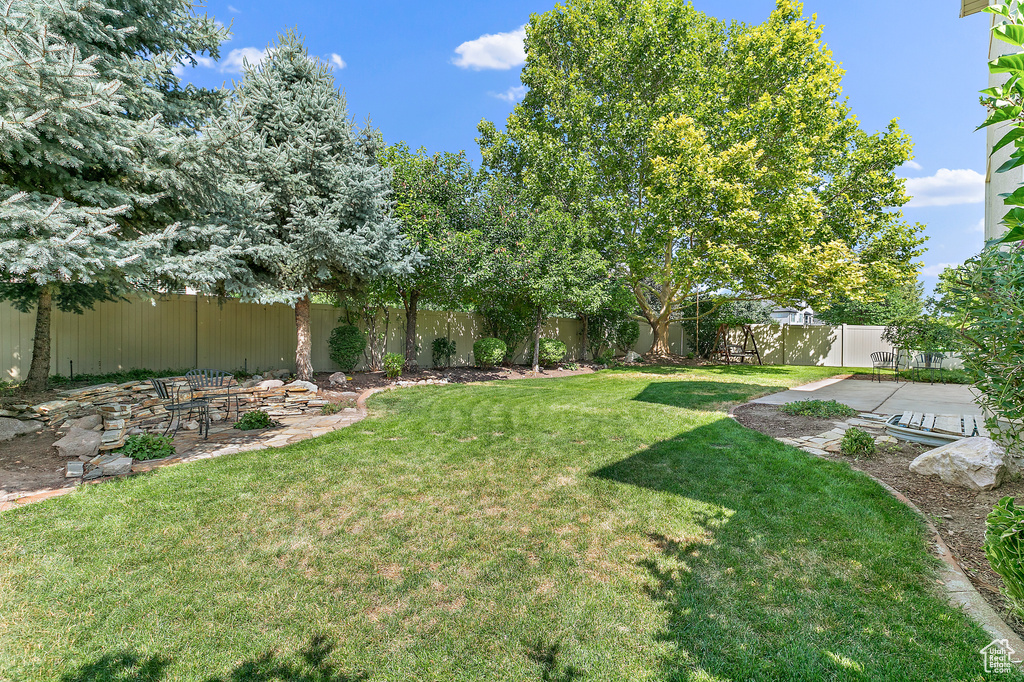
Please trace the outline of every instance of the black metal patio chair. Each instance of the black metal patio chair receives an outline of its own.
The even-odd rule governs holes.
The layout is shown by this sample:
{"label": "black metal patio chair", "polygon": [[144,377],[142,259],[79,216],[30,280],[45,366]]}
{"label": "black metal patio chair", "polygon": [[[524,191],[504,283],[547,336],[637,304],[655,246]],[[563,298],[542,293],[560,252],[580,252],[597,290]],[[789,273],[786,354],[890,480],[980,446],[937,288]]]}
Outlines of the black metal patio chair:
{"label": "black metal patio chair", "polygon": [[883,372],[892,371],[896,382],[899,383],[898,357],[896,353],[882,351],[878,351],[870,354],[873,369],[872,382],[877,376],[880,383]]}
{"label": "black metal patio chair", "polygon": [[225,399],[226,416],[230,417],[231,400],[234,400],[236,421],[240,415],[239,410],[239,395],[237,391],[232,395],[232,388],[238,388],[234,381],[234,375],[225,371],[210,369],[197,369],[186,372],[185,377],[188,382],[193,400],[200,399],[208,402],[221,398]]}
{"label": "black metal patio chair", "polygon": [[922,372],[929,372],[930,383],[934,384],[935,370],[942,370],[942,365],[946,358],[944,353],[933,352],[920,353],[916,356],[912,366],[913,376],[914,381],[918,381]]}
{"label": "black metal patio chair", "polygon": [[179,399],[180,391],[174,391],[168,388],[168,382],[164,379],[155,379],[150,380],[159,398],[167,403],[162,406],[171,414],[171,420],[163,433],[165,435],[174,427],[173,437],[180,427],[183,413],[187,413],[184,418],[190,419],[194,410],[198,415],[200,435],[208,438],[209,424],[208,403],[200,399],[183,401]]}

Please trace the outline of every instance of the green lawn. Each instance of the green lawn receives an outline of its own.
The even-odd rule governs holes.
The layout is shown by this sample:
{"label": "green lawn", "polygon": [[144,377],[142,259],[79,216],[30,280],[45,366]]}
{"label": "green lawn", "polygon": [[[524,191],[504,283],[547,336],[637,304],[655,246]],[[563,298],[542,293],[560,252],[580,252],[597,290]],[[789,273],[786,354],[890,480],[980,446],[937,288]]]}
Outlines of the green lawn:
{"label": "green lawn", "polygon": [[372,417],[348,429],[287,448],[223,457],[100,486],[0,515],[0,680],[231,680],[782,680],[983,680],[979,649],[990,640],[979,627],[945,603],[936,586],[922,526],[914,514],[865,477],[742,428],[725,415],[729,403],[836,373],[828,368],[725,367],[694,370],[609,371],[574,378],[408,389],[379,395],[371,401]]}

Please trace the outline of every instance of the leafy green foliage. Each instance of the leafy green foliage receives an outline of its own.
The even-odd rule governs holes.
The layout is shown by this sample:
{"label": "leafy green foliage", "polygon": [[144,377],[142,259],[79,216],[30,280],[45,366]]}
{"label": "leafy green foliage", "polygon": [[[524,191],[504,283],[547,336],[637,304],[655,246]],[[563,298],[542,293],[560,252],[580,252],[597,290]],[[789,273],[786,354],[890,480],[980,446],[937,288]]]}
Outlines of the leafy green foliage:
{"label": "leafy green foliage", "polygon": [[891,289],[882,298],[875,300],[853,299],[845,296],[840,298],[827,307],[815,312],[818,318],[830,325],[837,326],[845,324],[854,325],[889,326],[900,322],[919,318],[924,313],[924,304],[922,298],[923,285],[916,281]]}
{"label": "leafy green foliage", "polygon": [[873,292],[914,278],[913,258],[920,253],[922,227],[907,225],[898,209],[908,200],[896,171],[910,156],[911,143],[894,121],[878,134],[862,132],[841,94],[841,72],[821,38],[822,28],[802,14],[800,3],[784,0],[762,25],[722,23],[677,0],[572,0],[531,18],[526,30],[529,56],[521,78],[529,90],[501,133],[489,122],[480,126],[484,164],[519,178],[537,195],[551,195],[594,230],[601,254],[622,272],[654,334],[652,353],[669,354],[667,330],[676,306],[697,294],[727,290],[741,297],[769,298],[779,302],[800,301],[819,307],[840,296]]}
{"label": "leafy green foliage", "polygon": [[1014,611],[1019,617],[1024,615],[1024,509],[1016,508],[1013,498],[1007,496],[1000,500],[989,514],[986,521],[985,552],[991,567],[1004,580],[1004,591]]}
{"label": "leafy green foliage", "polygon": [[681,324],[687,339],[692,340],[696,338],[698,355],[702,357],[710,356],[716,340],[719,324],[734,326],[745,324],[766,324],[772,322],[770,305],[759,301],[741,300],[732,301],[715,298],[701,297],[699,309],[695,298],[680,303],[676,313],[681,319]]}
{"label": "leafy green foliage", "polygon": [[255,410],[246,413],[234,423],[234,428],[241,430],[254,430],[268,428],[279,424],[271,418],[268,413],[262,410]]}
{"label": "leafy green foliage", "polygon": [[557,364],[564,359],[568,351],[566,344],[556,339],[551,339],[543,338],[539,340],[539,363],[545,366],[552,366]]}
{"label": "leafy green foliage", "polygon": [[77,374],[73,377],[58,374],[49,376],[49,384],[53,386],[84,385],[89,385],[107,383],[124,383],[130,381],[142,381],[152,378],[181,377],[193,367],[175,369],[155,370],[137,368],[102,374]]}
{"label": "leafy green foliage", "polygon": [[474,357],[477,365],[483,368],[488,368],[493,367],[501,363],[505,358],[507,349],[505,344],[502,340],[495,338],[484,338],[476,341],[473,346]]}
{"label": "leafy green foliage", "polygon": [[386,353],[383,359],[383,368],[387,378],[396,378],[401,376],[402,370],[406,360],[402,354],[394,353]]}
{"label": "leafy green foliage", "polygon": [[175,454],[175,448],[172,437],[148,433],[132,435],[128,437],[119,452],[123,457],[130,457],[136,460],[144,460],[161,459]]}
{"label": "leafy green foliage", "polygon": [[840,445],[842,454],[849,456],[863,456],[867,457],[873,455],[876,451],[876,444],[873,436],[864,430],[854,427],[847,429],[841,441]]}
{"label": "leafy green foliage", "polygon": [[820,418],[843,418],[855,416],[857,412],[853,408],[834,400],[820,400],[815,399],[792,402],[781,406],[780,411],[792,416],[804,416]]}
{"label": "leafy green foliage", "polygon": [[457,350],[456,342],[450,338],[444,337],[438,337],[433,340],[432,345],[432,363],[434,367],[442,369],[450,367],[456,354]]}
{"label": "leafy green foliage", "polygon": [[977,402],[1000,418],[994,435],[1010,446],[1020,443],[1024,437],[1020,424],[1024,416],[1024,337],[1021,333],[1021,321],[1024,317],[1024,249],[1019,246],[994,247],[990,245],[977,256],[969,260],[944,279],[944,307],[958,330],[961,340],[959,351],[965,370],[981,393]]}
{"label": "leafy green foliage", "polygon": [[[506,348],[505,355],[502,360],[505,364],[511,364],[516,352],[529,338],[534,322],[534,312],[522,302],[513,301],[501,296],[497,296],[478,306],[478,312],[483,319],[483,330],[492,337],[502,340]],[[481,290],[477,290],[477,296],[489,296]]]}
{"label": "leafy green foliage", "polygon": [[962,344],[956,329],[949,318],[938,318],[930,316],[922,316],[914,318],[901,320],[890,324],[883,333],[883,338],[897,348],[912,351],[950,352],[959,350]]}
{"label": "leafy green foliage", "polygon": [[328,339],[329,355],[331,359],[343,372],[349,372],[357,365],[367,345],[366,335],[357,326],[350,324],[342,324],[333,329]]}

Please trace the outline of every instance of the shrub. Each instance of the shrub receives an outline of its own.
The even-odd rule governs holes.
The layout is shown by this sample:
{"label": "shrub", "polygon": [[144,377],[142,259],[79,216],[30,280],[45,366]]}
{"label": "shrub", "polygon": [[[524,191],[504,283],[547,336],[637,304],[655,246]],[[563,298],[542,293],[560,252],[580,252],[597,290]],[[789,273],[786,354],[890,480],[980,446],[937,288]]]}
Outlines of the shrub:
{"label": "shrub", "polygon": [[456,341],[444,337],[434,338],[432,345],[432,363],[435,368],[447,368],[451,366],[456,352]]}
{"label": "shrub", "polygon": [[320,413],[322,415],[332,415],[337,413],[341,411],[345,406],[344,404],[337,402],[329,402],[321,406]]}
{"label": "shrub", "polygon": [[783,405],[780,410],[786,414],[793,416],[804,416],[820,418],[853,417],[857,414],[856,410],[846,405],[833,400],[804,400]]}
{"label": "shrub", "polygon": [[265,411],[259,410],[255,410],[244,414],[241,418],[236,421],[234,428],[242,430],[251,430],[267,428],[278,425]]}
{"label": "shrub", "polygon": [[865,431],[857,428],[849,428],[846,431],[840,445],[843,455],[854,456],[860,455],[869,456],[874,454],[876,450],[876,444],[873,436]]}
{"label": "shrub", "polygon": [[119,451],[121,455],[138,460],[144,460],[161,459],[175,454],[175,447],[170,436],[166,436],[146,433],[129,436],[124,445]]}
{"label": "shrub", "polygon": [[495,338],[483,338],[475,342],[473,347],[474,357],[478,366],[485,368],[489,368],[501,363],[505,356],[507,348],[506,344],[502,340]]}
{"label": "shrub", "polygon": [[624,354],[628,352],[634,348],[639,339],[640,333],[640,327],[638,321],[629,318],[618,321],[612,328],[609,335],[612,345],[617,349]]}
{"label": "shrub", "polygon": [[563,365],[563,369],[570,371],[576,371],[580,369],[580,365],[574,362],[570,362]]}
{"label": "shrub", "polygon": [[539,361],[541,365],[548,366],[554,365],[561,361],[566,355],[568,351],[566,344],[555,339],[549,339],[543,338],[539,340]]}
{"label": "shrub", "polygon": [[343,372],[350,372],[358,363],[367,345],[367,340],[365,335],[356,325],[344,324],[333,329],[328,340],[330,358],[336,363]]}
{"label": "shrub", "polygon": [[614,358],[614,353],[612,349],[605,349],[596,359],[596,363],[604,365],[610,365]]}
{"label": "shrub", "polygon": [[386,353],[383,359],[383,368],[388,378],[396,378],[401,376],[402,371],[405,361],[404,355],[396,353]]}
{"label": "shrub", "polygon": [[988,516],[986,521],[985,552],[992,569],[1003,578],[1005,587],[1004,592],[1017,616],[1024,616],[1024,510],[1015,507],[1013,497],[1004,497],[994,507]]}

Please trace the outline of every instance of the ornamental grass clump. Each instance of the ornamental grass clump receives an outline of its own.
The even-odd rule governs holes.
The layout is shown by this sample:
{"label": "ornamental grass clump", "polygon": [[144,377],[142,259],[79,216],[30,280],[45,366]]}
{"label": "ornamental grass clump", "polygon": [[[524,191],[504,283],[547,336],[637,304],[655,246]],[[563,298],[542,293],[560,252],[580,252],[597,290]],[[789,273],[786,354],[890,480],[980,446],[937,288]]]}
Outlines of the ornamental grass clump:
{"label": "ornamental grass clump", "polygon": [[1004,497],[995,506],[988,516],[986,521],[985,552],[992,569],[1002,577],[1004,582],[1004,592],[1017,616],[1024,616],[1024,510],[1015,507],[1013,497]]}
{"label": "ornamental grass clump", "polygon": [[804,416],[822,418],[853,417],[857,414],[856,410],[846,405],[833,400],[805,400],[786,404],[781,407],[780,411],[791,416]]}

